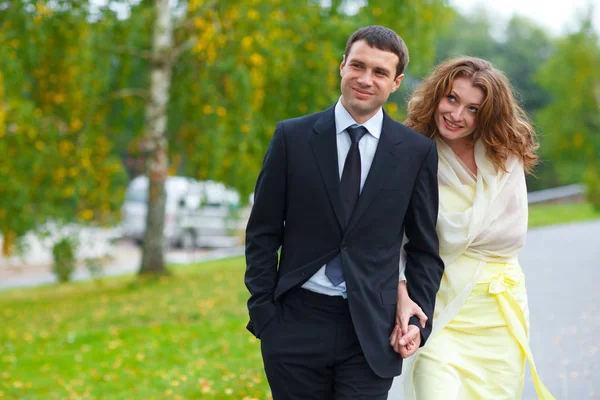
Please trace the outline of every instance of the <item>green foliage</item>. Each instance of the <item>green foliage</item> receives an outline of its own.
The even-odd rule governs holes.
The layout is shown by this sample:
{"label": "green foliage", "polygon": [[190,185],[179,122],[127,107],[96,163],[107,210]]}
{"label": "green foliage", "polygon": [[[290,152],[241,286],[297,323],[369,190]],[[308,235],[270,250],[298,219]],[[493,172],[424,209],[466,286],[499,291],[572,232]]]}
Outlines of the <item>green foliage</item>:
{"label": "green foliage", "polygon": [[383,25],[395,30],[403,39],[409,48],[410,61],[407,72],[414,76],[423,76],[434,61],[436,50],[436,40],[440,38],[440,33],[449,26],[454,16],[453,10],[443,1],[420,0],[396,2],[392,3],[388,0],[369,0],[366,6],[359,11],[360,25],[369,25],[376,24]]}
{"label": "green foliage", "polygon": [[[102,100],[108,83],[110,59],[102,56],[94,47],[96,37],[86,14],[86,2],[73,0],[52,4],[38,2],[35,7],[24,1],[10,2],[0,10],[0,41],[6,45],[0,46],[0,157],[3,161],[0,171],[0,229],[5,237],[18,237],[48,220],[106,224],[114,221],[122,199],[125,177],[118,155],[114,152],[110,130],[106,129]],[[4,249],[10,251],[10,245]]]}
{"label": "green foliage", "polygon": [[[129,7],[129,17],[121,20],[112,9],[123,9],[123,1],[109,1],[107,5],[92,7],[84,0],[33,3],[22,0],[4,3],[0,15],[0,81],[0,158],[7,161],[0,166],[0,229],[6,238],[17,237],[49,220],[107,224],[115,221],[123,198],[127,170],[132,176],[143,172],[144,108],[149,80],[149,52],[154,15],[151,2],[145,0]],[[349,16],[344,2],[333,2],[328,9],[311,0],[217,1],[194,0],[180,5],[174,15],[178,59],[175,65],[168,114],[169,155],[172,162],[171,173],[220,180],[240,190],[244,200],[252,189],[276,121],[320,110],[332,105],[339,95],[339,66],[348,35],[362,25],[380,23],[398,30],[410,47],[413,72],[431,63],[433,32],[441,26],[448,12],[442,0],[409,2],[397,5],[402,19],[384,11],[389,4],[381,0],[372,0]],[[392,102],[387,110],[398,117],[398,106]]]}
{"label": "green foliage", "polygon": [[[296,116],[326,108],[337,98],[338,66],[343,52],[342,43],[349,29],[338,29],[346,23],[335,17],[327,19],[317,3],[284,1],[230,1],[219,1],[212,7],[191,2],[185,25],[192,27],[178,35],[182,41],[191,38],[195,44],[191,52],[185,54],[175,68],[170,113],[170,141],[174,162],[180,160],[182,173],[202,179],[213,178],[236,186],[245,195],[251,191],[267,144],[271,136],[277,120]],[[303,17],[298,19],[287,18],[291,14]]]}
{"label": "green foliage", "polygon": [[566,36],[558,41],[556,50],[541,68],[538,75],[539,82],[551,95],[551,103],[537,114],[537,121],[542,133],[542,142],[544,155],[552,159],[559,169],[578,172],[577,179],[582,179],[582,174],[587,166],[600,158],[600,50],[597,33],[593,31],[590,17],[582,21],[579,31]]}
{"label": "green foliage", "polygon": [[53,264],[52,270],[59,282],[63,283],[70,281],[72,273],[75,271],[77,262],[76,257],[76,249],[77,245],[75,241],[67,236],[65,236],[58,241],[52,246]]}
{"label": "green foliage", "polygon": [[584,183],[586,186],[587,191],[586,193],[588,201],[590,202],[597,211],[600,211],[600,169],[597,164],[592,164],[588,166],[588,167],[584,175]]}
{"label": "green foliage", "polygon": [[449,58],[458,56],[467,55],[484,58],[496,63],[498,58],[501,44],[497,39],[492,36],[492,21],[488,13],[484,10],[478,9],[471,15],[462,15],[453,9],[451,23],[447,25],[440,32],[436,42],[435,53],[435,61],[438,63]]}
{"label": "green foliage", "polygon": [[0,293],[0,319],[4,322],[0,334],[0,397],[8,399],[124,399],[267,399],[269,391],[262,365],[259,341],[244,329],[247,322],[246,302],[248,294],[243,284],[244,262],[242,257],[174,269],[171,276],[153,280],[135,280],[131,277],[109,278],[100,286],[92,282],[78,283]]}
{"label": "green foliage", "polygon": [[[345,1],[333,1],[327,6],[311,0],[224,0],[220,1],[194,0],[180,4],[173,14],[178,58],[174,68],[167,132],[172,173],[222,181],[239,189],[244,200],[252,189],[276,121],[320,110],[332,105],[339,95],[339,66],[348,35],[362,25],[381,24],[393,28],[406,40],[411,58],[406,79],[385,109],[394,117],[402,119],[401,105],[420,78],[428,73],[432,62],[463,53],[489,58],[509,76],[528,111],[535,114],[541,133],[544,163],[538,170],[539,180],[530,181],[531,189],[578,181],[589,162],[600,157],[598,90],[598,41],[589,21],[583,21],[581,30],[554,43],[543,30],[526,19],[514,17],[500,39],[491,35],[491,18],[483,12],[464,18],[440,0],[399,2],[391,13],[389,0],[370,0],[353,8]],[[49,219],[104,224],[115,221],[122,201],[127,170],[132,176],[143,172],[144,109],[148,80],[151,28],[154,17],[151,1],[136,2],[125,20],[112,11],[118,0],[92,10],[86,0],[64,0],[58,3],[5,2],[0,15],[0,79],[0,192],[0,229],[6,238],[16,238]]]}
{"label": "green foliage", "polygon": [[509,78],[516,91],[517,96],[527,111],[531,115],[549,103],[548,91],[535,80],[535,75],[541,66],[554,50],[555,45],[547,32],[530,20],[526,18],[515,16],[509,22],[505,30],[506,36],[501,44],[499,58],[497,66],[504,71]]}

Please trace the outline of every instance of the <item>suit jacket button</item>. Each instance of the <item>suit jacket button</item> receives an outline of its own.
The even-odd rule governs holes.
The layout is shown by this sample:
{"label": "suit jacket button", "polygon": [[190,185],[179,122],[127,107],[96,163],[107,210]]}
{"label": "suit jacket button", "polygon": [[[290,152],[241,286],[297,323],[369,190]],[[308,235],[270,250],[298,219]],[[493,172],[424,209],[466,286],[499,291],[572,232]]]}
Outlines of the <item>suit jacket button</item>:
{"label": "suit jacket button", "polygon": [[300,274],[304,277],[305,277],[309,274],[307,272],[303,272]]}
{"label": "suit jacket button", "polygon": [[341,249],[344,250],[348,249],[347,248],[347,247],[346,243],[342,243],[341,245]]}

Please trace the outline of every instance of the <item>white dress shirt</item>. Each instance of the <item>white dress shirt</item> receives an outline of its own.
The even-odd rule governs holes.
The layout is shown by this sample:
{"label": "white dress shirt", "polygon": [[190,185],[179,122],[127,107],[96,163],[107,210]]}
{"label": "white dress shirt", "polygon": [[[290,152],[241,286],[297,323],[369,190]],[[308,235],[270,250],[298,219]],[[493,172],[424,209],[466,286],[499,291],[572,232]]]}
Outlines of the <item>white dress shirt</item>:
{"label": "white dress shirt", "polygon": [[[363,124],[358,124],[348,112],[339,100],[334,109],[337,138],[338,168],[340,181],[343,173],[345,161],[351,145],[351,139],[345,128],[355,125],[362,125],[368,130],[368,134],[365,134],[359,142],[359,146],[361,163],[361,173],[360,190],[362,191],[365,182],[372,164],[376,150],[378,145],[383,123],[383,112],[381,108],[376,114]],[[311,291],[327,295],[347,297],[346,290],[346,283],[344,282],[337,286],[334,286],[325,274],[325,264],[306,282],[301,287]]]}

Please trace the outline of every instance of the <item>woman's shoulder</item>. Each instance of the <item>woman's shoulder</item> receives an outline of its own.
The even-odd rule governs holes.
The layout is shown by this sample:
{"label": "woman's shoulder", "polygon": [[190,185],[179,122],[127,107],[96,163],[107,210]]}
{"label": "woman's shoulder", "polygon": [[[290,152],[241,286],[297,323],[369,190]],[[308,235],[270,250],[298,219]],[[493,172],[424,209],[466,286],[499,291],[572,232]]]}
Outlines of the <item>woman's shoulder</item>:
{"label": "woman's shoulder", "polygon": [[505,165],[505,169],[507,173],[511,173],[512,174],[517,173],[524,174],[524,166],[522,158],[513,153],[509,153],[506,160]]}

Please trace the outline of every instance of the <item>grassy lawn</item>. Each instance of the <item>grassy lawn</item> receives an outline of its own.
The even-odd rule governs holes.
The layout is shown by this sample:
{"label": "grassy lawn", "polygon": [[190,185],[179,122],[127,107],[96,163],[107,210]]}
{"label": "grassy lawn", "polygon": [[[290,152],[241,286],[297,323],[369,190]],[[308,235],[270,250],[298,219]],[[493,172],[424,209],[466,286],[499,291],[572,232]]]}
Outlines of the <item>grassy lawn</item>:
{"label": "grassy lawn", "polygon": [[566,204],[558,204],[534,205],[529,207],[529,226],[534,227],[551,225],[563,223],[586,221],[587,220],[600,219],[600,211],[594,210],[590,203],[568,203]]}
{"label": "grassy lawn", "polygon": [[91,282],[0,292],[0,399],[221,399],[265,399],[271,397],[262,368],[259,344],[245,329],[247,312],[245,306],[247,294],[243,281],[244,262],[241,257],[173,269],[173,276],[151,281],[139,281],[131,277],[110,278],[98,283]]}

